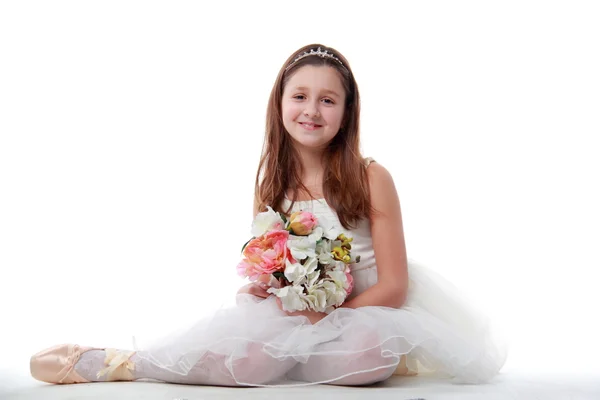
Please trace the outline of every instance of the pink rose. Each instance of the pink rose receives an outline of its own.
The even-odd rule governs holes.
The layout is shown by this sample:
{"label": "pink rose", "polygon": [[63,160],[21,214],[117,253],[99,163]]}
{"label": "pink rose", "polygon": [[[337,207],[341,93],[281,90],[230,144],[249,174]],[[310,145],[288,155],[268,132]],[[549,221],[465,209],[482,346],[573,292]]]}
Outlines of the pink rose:
{"label": "pink rose", "polygon": [[263,235],[251,240],[244,249],[243,253],[244,259],[237,265],[238,274],[243,277],[248,277],[253,281],[263,274],[271,274],[277,271],[283,271],[286,265],[285,261],[290,257],[287,246],[287,240],[289,236],[289,232],[285,230],[276,230],[267,232]]}
{"label": "pink rose", "polygon": [[348,288],[346,289],[347,295],[350,295],[354,287],[354,284],[353,277],[349,272],[345,272],[348,283]]}
{"label": "pink rose", "polygon": [[301,236],[305,236],[310,234],[317,225],[317,219],[312,213],[304,211],[297,211],[290,216],[290,227],[295,235]]}

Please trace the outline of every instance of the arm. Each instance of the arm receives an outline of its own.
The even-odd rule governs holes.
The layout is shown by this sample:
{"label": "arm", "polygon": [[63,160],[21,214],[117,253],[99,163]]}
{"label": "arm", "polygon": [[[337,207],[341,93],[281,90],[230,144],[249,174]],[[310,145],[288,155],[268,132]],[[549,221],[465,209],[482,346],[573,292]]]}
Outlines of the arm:
{"label": "arm", "polygon": [[374,285],[359,295],[345,303],[340,307],[355,308],[366,306],[383,306],[395,308],[399,308],[405,303],[408,287],[407,258],[400,203],[398,195],[391,175],[383,166],[374,162],[367,168],[372,206],[381,213],[371,215],[371,233],[377,264],[378,283]]}

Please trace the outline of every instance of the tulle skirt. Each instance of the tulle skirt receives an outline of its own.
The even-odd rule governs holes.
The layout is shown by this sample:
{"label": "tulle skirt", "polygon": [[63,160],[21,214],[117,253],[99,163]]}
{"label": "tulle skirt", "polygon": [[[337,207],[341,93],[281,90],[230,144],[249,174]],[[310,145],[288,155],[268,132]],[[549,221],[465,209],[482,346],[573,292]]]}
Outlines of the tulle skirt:
{"label": "tulle skirt", "polygon": [[[134,337],[134,347],[138,356],[163,369],[184,376],[206,363],[206,383],[230,382],[241,386],[299,386],[312,384],[345,382],[353,377],[366,376],[370,374],[380,380],[394,373],[408,375],[427,373],[447,378],[456,383],[482,383],[491,380],[505,363],[507,352],[505,341],[486,316],[451,283],[425,265],[409,259],[409,292],[405,304],[399,309],[375,306],[363,307],[357,309],[339,308],[314,325],[303,316],[289,316],[279,309],[273,296],[263,300],[247,294],[238,295],[237,306],[220,308],[201,320],[146,345]],[[362,291],[377,281],[376,267],[353,272],[356,291]]]}

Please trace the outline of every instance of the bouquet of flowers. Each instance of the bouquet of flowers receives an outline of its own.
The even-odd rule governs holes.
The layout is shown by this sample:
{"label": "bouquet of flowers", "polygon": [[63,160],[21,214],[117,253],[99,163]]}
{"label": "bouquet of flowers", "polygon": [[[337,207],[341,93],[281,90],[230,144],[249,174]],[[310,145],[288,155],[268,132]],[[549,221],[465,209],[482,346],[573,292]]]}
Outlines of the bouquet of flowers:
{"label": "bouquet of flowers", "polygon": [[350,273],[350,265],[360,261],[360,256],[351,255],[351,243],[353,239],[347,237],[328,220],[322,217],[317,219],[311,212],[299,211],[292,214],[289,220],[268,206],[267,211],[257,214],[252,224],[252,238],[242,247],[243,259],[237,266],[238,274],[243,277],[247,277],[252,281],[268,278],[270,287],[267,292],[276,295],[281,301],[284,310],[291,312],[309,310],[328,313],[342,304],[353,289],[353,279]]}

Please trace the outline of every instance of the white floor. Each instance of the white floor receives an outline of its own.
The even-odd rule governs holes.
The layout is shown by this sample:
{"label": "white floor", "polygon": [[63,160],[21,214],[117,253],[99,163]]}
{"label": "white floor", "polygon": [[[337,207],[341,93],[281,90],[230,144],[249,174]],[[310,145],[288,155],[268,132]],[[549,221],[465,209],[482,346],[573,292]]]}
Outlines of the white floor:
{"label": "white floor", "polygon": [[27,400],[84,399],[95,400],[146,399],[150,400],[209,399],[263,398],[274,396],[281,396],[287,398],[326,397],[348,400],[363,398],[407,400],[411,399],[442,400],[454,399],[469,400],[541,399],[546,400],[600,400],[600,375],[579,375],[557,374],[536,375],[517,372],[502,373],[493,382],[483,385],[457,385],[428,376],[408,377],[393,377],[382,383],[365,387],[341,387],[326,385],[298,388],[233,388],[181,385],[150,382],[119,382],[64,385],[49,385],[34,380],[25,374],[0,370],[0,400]]}

